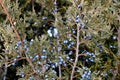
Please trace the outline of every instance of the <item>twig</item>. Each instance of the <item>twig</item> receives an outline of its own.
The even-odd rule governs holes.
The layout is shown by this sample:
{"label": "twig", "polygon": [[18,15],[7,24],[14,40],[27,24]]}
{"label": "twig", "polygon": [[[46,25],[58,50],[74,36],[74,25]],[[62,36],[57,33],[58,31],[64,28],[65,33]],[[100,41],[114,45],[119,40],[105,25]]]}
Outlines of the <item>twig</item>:
{"label": "twig", "polygon": [[[57,7],[57,6],[58,5],[54,4],[55,14],[54,13],[55,18],[55,22],[54,26],[57,27],[58,17],[57,19],[57,14],[56,10],[58,10]],[[59,80],[61,80],[62,75],[61,72],[61,65],[59,65]],[[59,45],[59,41],[57,37],[57,47]],[[57,2],[57,0],[55,0],[54,3],[58,3]],[[57,52],[58,52],[58,51],[57,50]]]}
{"label": "twig", "polygon": [[[120,27],[118,30],[118,39],[117,37],[118,43],[118,56],[120,56]],[[117,63],[117,70],[115,70],[117,76],[118,72],[119,74],[120,69],[118,68],[120,68],[120,64],[118,60]],[[120,20],[119,19],[119,21],[120,21]]]}
{"label": "twig", "polygon": [[59,65],[59,79],[61,80],[61,75],[62,77],[61,72],[61,65]]}
{"label": "twig", "polygon": [[11,26],[12,24],[12,29],[13,29],[15,33],[17,38],[18,38],[18,41],[21,41],[21,39],[18,33],[18,32],[15,27],[13,23],[12,17],[10,15],[6,7],[3,2],[3,0],[0,0],[0,3],[4,11],[7,16],[8,20],[9,19]]}
{"label": "twig", "polygon": [[[118,35],[117,39],[118,43],[118,58],[120,55],[120,26],[118,30]],[[119,70],[120,66],[119,59],[117,62],[117,69],[115,70],[116,74],[116,75],[120,75],[118,73],[120,72],[120,68]],[[120,23],[120,16],[118,14],[117,17]],[[118,10],[120,13],[120,8]]]}
{"label": "twig", "polygon": [[79,51],[79,40],[80,42],[79,38],[80,34],[80,29],[79,31],[80,28],[77,24],[77,39],[76,52],[75,60],[74,64],[71,75],[70,80],[73,80],[74,73],[76,65],[77,65],[79,54],[78,55]]}
{"label": "twig", "polygon": [[35,12],[34,5],[34,0],[30,1],[32,2],[32,12],[34,13]]}
{"label": "twig", "polygon": [[120,57],[120,28],[118,31],[118,54]]}
{"label": "twig", "polygon": [[[8,11],[6,7],[3,2],[3,0],[0,0],[0,4],[2,7],[4,11],[7,16],[8,20],[9,18],[10,23],[12,26],[12,28],[14,31],[19,42],[20,41],[21,41],[23,46],[24,44],[21,39],[18,33],[18,32],[15,27],[13,23],[13,20]],[[29,64],[32,68],[35,73],[36,71],[33,64],[32,63],[32,62],[29,58],[27,54],[25,54],[26,58],[29,63]]]}
{"label": "twig", "polygon": [[7,70],[7,64],[5,63],[4,69],[4,73],[3,80],[6,80]]}
{"label": "twig", "polygon": [[[3,80],[6,80],[7,71],[7,67],[8,65],[9,64],[5,63],[4,70],[4,75]],[[6,60],[8,60],[8,58],[9,57],[5,56]]]}
{"label": "twig", "polygon": [[[26,59],[26,57],[22,57],[18,59],[15,59],[18,61]],[[8,64],[8,65],[14,62],[13,60],[12,61],[8,61],[4,63],[7,64]]]}

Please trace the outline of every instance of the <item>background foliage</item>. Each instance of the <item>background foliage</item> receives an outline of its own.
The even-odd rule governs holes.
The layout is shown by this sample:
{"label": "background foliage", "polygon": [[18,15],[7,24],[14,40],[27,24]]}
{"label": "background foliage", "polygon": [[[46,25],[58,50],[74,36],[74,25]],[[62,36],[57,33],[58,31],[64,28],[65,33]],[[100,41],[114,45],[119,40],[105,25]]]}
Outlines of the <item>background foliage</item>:
{"label": "background foliage", "polygon": [[[120,20],[119,16],[120,16],[120,0],[0,0],[2,1],[0,9],[0,76],[1,80],[119,80],[120,78],[119,52],[118,47],[118,41],[117,39]],[[20,37],[19,41],[18,38],[13,27],[14,26]],[[8,12],[10,16],[7,15],[2,4],[3,3]],[[10,22],[9,18],[11,15],[13,26]],[[78,56],[76,55],[78,50]],[[73,71],[73,76],[72,74]]]}

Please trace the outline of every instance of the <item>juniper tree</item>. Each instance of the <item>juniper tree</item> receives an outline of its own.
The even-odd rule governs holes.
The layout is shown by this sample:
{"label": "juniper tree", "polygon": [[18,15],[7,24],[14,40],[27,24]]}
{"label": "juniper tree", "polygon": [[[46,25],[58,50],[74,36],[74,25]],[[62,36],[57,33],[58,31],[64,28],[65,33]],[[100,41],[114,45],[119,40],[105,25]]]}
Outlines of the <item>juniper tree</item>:
{"label": "juniper tree", "polygon": [[119,24],[120,20],[119,15],[119,9],[120,1],[118,0],[60,0],[0,0],[0,6],[1,4],[0,11],[0,51],[0,76],[1,80],[91,80],[98,79],[103,80],[110,79],[114,80],[120,78],[119,73],[119,39]]}

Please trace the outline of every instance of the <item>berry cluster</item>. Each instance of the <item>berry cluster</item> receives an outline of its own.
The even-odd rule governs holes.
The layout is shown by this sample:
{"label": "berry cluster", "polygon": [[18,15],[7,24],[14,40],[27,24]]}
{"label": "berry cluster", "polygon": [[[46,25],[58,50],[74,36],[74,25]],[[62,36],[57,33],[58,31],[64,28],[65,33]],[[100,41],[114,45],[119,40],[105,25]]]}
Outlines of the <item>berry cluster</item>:
{"label": "berry cluster", "polygon": [[96,56],[95,55],[94,53],[86,52],[85,54],[87,55],[86,62],[95,62],[95,60],[94,60]]}
{"label": "berry cluster", "polygon": [[[116,14],[114,10],[112,9],[113,5],[109,8],[109,4],[113,2],[111,1],[107,4],[108,11],[104,5],[106,1],[103,1],[101,6],[100,0],[95,2],[91,3],[91,1],[67,0],[41,0],[39,4],[37,0],[27,1],[22,0],[18,0],[14,3],[18,8],[12,7],[15,5],[9,5],[9,9],[4,10],[11,10],[10,12],[15,12],[12,10],[17,10],[15,14],[12,15],[13,19],[11,18],[14,22],[9,21],[15,25],[9,28],[5,25],[10,25],[6,18],[4,24],[0,24],[6,27],[1,27],[0,32],[0,39],[1,37],[1,33],[5,40],[0,44],[5,47],[2,49],[0,45],[0,51],[2,50],[2,53],[0,52],[0,62],[4,62],[7,63],[3,65],[5,74],[12,79],[9,75],[9,63],[12,70],[14,67],[15,76],[23,79],[34,80],[36,79],[36,76],[40,76],[40,79],[49,80],[63,79],[64,80],[71,78],[71,80],[78,80],[81,76],[81,80],[91,80],[92,76],[91,75],[95,72],[99,74],[103,77],[110,75],[106,71],[105,73],[101,71],[102,69],[105,71],[106,66],[109,65],[108,70],[116,66],[116,62],[115,64],[113,63],[117,61],[118,57],[113,54],[119,52],[117,48],[118,44],[116,42],[118,38],[116,35],[116,29],[111,29],[115,26],[118,26],[116,20],[111,20]],[[18,37],[22,40],[17,42],[15,35],[10,33],[18,33]],[[17,27],[17,31],[11,28],[15,26]],[[89,8],[89,5],[92,5],[92,8]],[[112,69],[111,73],[115,71]],[[81,72],[79,75],[77,71]],[[13,1],[15,0],[7,0],[9,1]],[[98,4],[92,4],[96,2]],[[6,64],[8,67],[7,69]],[[3,1],[6,2],[6,0]],[[29,68],[28,69],[23,68]],[[0,19],[1,21],[1,16]],[[16,80],[18,79],[13,79]],[[0,41],[1,42],[1,38]]]}
{"label": "berry cluster", "polygon": [[83,77],[79,80],[91,80],[91,71],[90,70],[86,70],[82,76]]}

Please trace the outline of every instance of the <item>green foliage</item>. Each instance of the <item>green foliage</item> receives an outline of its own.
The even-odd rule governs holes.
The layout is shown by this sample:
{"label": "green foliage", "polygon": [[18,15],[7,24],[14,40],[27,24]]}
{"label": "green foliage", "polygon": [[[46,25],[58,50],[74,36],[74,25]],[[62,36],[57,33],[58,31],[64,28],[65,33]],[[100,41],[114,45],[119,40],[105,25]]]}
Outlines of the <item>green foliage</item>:
{"label": "green foliage", "polygon": [[[77,51],[75,46],[79,45],[78,55],[78,59],[73,76],[73,80],[104,80],[108,79],[112,80],[113,79],[115,80],[120,79],[120,72],[117,73],[118,66],[117,66],[119,62],[117,36],[118,35],[117,31],[120,25],[118,19],[119,8],[120,2],[119,0],[34,0],[4,0],[4,4],[5,4],[7,9],[13,20],[13,23],[22,41],[18,41],[15,32],[12,27],[10,22],[3,9],[3,7],[0,7],[0,46],[0,78],[3,78],[3,80],[11,80],[12,77],[15,80],[70,80],[71,75],[75,62]],[[80,34],[79,38],[80,42],[77,44],[78,27],[79,26]],[[13,71],[14,73],[9,74],[9,71]]]}

